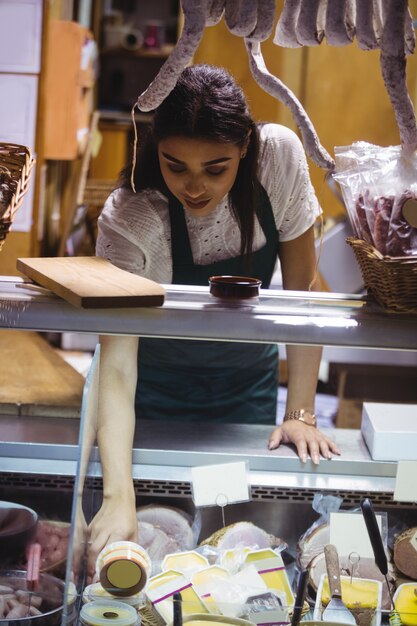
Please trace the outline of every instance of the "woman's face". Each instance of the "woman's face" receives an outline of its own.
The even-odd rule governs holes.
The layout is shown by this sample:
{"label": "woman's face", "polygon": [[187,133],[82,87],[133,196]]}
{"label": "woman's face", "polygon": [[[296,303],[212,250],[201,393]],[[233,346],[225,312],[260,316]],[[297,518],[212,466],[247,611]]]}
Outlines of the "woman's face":
{"label": "woman's face", "polygon": [[158,152],[161,171],[166,184],[171,193],[180,201],[191,215],[198,216],[207,216],[231,189],[235,180],[239,165],[242,149],[236,145],[205,140],[180,137],[173,137],[159,141]]}

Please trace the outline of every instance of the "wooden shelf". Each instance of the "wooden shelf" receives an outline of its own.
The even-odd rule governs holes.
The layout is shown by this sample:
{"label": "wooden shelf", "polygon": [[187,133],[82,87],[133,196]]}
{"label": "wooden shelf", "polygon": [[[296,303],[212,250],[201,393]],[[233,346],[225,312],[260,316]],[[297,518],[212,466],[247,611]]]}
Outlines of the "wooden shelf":
{"label": "wooden shelf", "polygon": [[95,81],[94,67],[89,63],[87,67],[83,67],[82,56],[84,47],[93,37],[89,31],[76,22],[61,20],[52,20],[49,25],[45,63],[45,107],[42,127],[46,159],[57,160],[75,160],[82,150],[82,144],[80,138],[89,126],[93,107],[93,89]]}
{"label": "wooden shelf", "polygon": [[129,50],[125,48],[121,47],[107,48],[101,49],[100,54],[105,55],[119,55],[135,57],[142,58],[160,58],[164,59],[168,57],[174,48],[174,45],[166,45],[160,49],[151,49],[141,48],[137,50]]}

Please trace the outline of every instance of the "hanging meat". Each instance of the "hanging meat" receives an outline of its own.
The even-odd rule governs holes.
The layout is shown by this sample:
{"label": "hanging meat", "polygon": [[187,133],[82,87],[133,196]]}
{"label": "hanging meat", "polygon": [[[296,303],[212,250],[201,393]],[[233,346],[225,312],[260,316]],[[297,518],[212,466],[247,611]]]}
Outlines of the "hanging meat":
{"label": "hanging meat", "polygon": [[[405,154],[413,152],[417,147],[417,129],[415,115],[405,80],[406,56],[415,51],[415,37],[412,20],[407,0],[285,0],[275,31],[274,44],[285,47],[316,46],[326,39],[327,45],[346,46],[356,39],[359,47],[364,50],[380,49],[382,76],[393,107],[400,134],[401,143]],[[147,89],[139,96],[135,106],[142,111],[154,111],[173,89],[181,72],[191,61],[206,27],[218,23],[223,16],[227,27],[234,35],[244,38],[253,76],[262,88],[290,109],[301,134],[307,154],[320,167],[331,171],[335,168],[333,159],[321,145],[314,127],[302,105],[288,87],[277,77],[268,72],[261,52],[261,43],[269,38],[272,32],[275,18],[275,0],[180,0],[184,16],[183,32],[173,51]]]}

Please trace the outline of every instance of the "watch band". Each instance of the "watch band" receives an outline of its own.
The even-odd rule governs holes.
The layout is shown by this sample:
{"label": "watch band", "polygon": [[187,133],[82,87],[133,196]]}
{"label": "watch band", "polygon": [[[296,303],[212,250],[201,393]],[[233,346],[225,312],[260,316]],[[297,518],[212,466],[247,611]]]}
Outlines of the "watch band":
{"label": "watch band", "polygon": [[317,420],[315,414],[310,411],[303,409],[297,409],[286,412],[283,422],[287,421],[296,420],[304,422],[307,425],[315,427],[317,426]]}

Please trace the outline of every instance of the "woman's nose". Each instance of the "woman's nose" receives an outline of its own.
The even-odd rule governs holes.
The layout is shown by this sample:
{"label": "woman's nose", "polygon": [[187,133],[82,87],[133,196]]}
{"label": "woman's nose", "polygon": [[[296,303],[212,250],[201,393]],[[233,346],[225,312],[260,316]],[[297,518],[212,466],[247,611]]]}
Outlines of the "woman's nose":
{"label": "woman's nose", "polygon": [[185,186],[185,190],[187,194],[190,198],[196,198],[203,195],[205,193],[206,189],[204,182],[201,178],[197,176],[192,176],[194,177],[189,177],[186,181]]}

